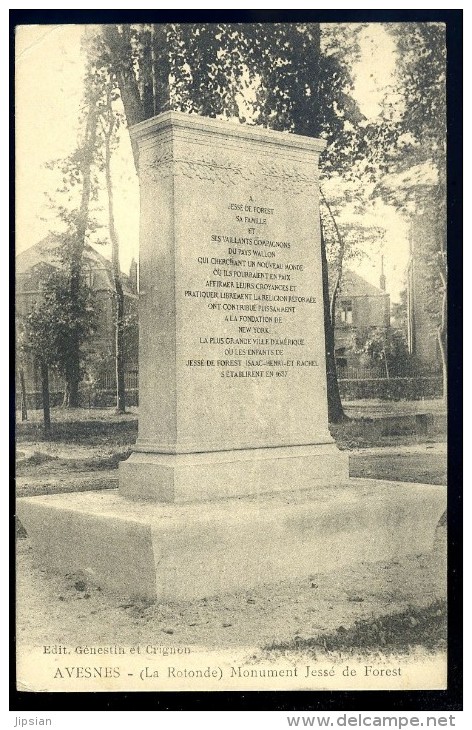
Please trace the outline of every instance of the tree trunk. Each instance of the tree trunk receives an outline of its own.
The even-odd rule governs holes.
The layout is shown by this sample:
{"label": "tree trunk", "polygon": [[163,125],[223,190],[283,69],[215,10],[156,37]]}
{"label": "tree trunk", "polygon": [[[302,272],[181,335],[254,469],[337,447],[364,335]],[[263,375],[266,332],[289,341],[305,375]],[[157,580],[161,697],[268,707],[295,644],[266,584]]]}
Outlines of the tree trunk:
{"label": "tree trunk", "polygon": [[144,69],[149,70],[142,75],[142,90],[141,94],[144,117],[149,119],[155,115],[155,103],[153,83],[153,77],[152,70],[153,66],[152,37],[151,24],[144,24],[142,32],[142,43],[140,63]]}
{"label": "tree trunk", "polygon": [[436,209],[437,221],[437,225],[439,232],[439,259],[438,263],[439,275],[442,291],[442,297],[440,317],[440,321],[437,332],[437,335],[441,358],[443,390],[443,399],[446,406],[447,404],[448,388],[448,364],[447,360],[448,350],[448,324],[447,320],[448,316],[447,301],[447,279],[448,275],[447,270],[447,214],[445,209],[447,197],[447,189],[444,177],[446,166],[438,164],[440,183],[437,197],[439,201]]}
{"label": "tree trunk", "polygon": [[124,352],[124,297],[119,258],[119,241],[114,219],[114,213],[113,190],[111,174],[111,141],[114,131],[114,120],[109,89],[107,95],[107,122],[104,126],[105,150],[105,172],[108,201],[109,234],[112,246],[112,261],[115,292],[115,362],[116,384],[116,411],[124,414],[126,405],[125,400],[125,375]]}
{"label": "tree trunk", "polygon": [[21,398],[21,420],[24,421],[28,420],[27,405],[27,398],[25,385],[24,372],[23,368],[20,368],[19,373],[20,380]]}
{"label": "tree trunk", "polygon": [[116,411],[124,414],[126,406],[125,383],[124,343],[123,321],[124,317],[124,300],[121,282],[115,283],[116,289],[116,300],[115,315],[116,319],[115,326],[115,340],[116,352],[115,361],[116,383]]}
{"label": "tree trunk", "polygon": [[441,324],[438,326],[437,335],[441,358],[442,371],[443,397],[444,403],[447,404],[448,386],[448,374],[447,351],[447,291],[445,287],[445,276],[441,273],[444,288],[443,295],[441,317]]}
{"label": "tree trunk", "polygon": [[67,378],[65,378],[64,387],[64,392],[63,396],[62,405],[63,408],[67,408],[69,403],[69,386]]}
{"label": "tree trunk", "polygon": [[[131,44],[130,27],[125,24],[120,27],[114,24],[102,25],[103,37],[114,60],[114,69],[123,105],[128,129],[145,119],[142,100],[140,94],[133,63],[133,54]],[[131,144],[135,166],[138,171],[138,149],[135,140],[131,138]]]}
{"label": "tree trunk", "polygon": [[[340,245],[340,256],[341,260],[340,273],[333,294],[332,300],[330,303],[327,255],[322,223],[320,215],[321,251],[324,326],[328,413],[328,423],[339,423],[346,420],[340,396],[336,369],[334,327],[335,318],[334,313],[335,299],[342,271],[342,263],[344,252],[344,242],[340,235],[336,221],[320,187],[320,194],[328,209],[333,221]],[[322,108],[320,83],[321,75],[320,68],[321,46],[321,27],[319,23],[311,23],[309,29],[316,52],[317,64],[315,79],[316,89],[316,97],[318,101],[318,108]],[[312,120],[314,136],[320,136],[320,118]],[[331,305],[333,310],[331,315]]]}
{"label": "tree trunk", "polygon": [[63,408],[78,408],[80,404],[79,400],[80,396],[79,391],[80,379],[80,346],[75,342],[71,344],[69,368],[68,366],[65,376],[65,386],[63,402]]}
{"label": "tree trunk", "polygon": [[50,406],[49,383],[49,376],[48,365],[42,359],[40,363],[40,368],[42,391],[43,417],[44,433],[47,438],[51,432]]}
{"label": "tree trunk", "polygon": [[443,399],[445,404],[447,404],[448,386],[447,356],[447,350],[445,340],[443,333],[440,330],[438,333],[438,340],[441,357],[442,373]]}
{"label": "tree trunk", "polygon": [[329,203],[323,193],[322,189],[320,187],[320,192],[321,198],[327,209],[334,226],[338,243],[338,252],[336,260],[336,279],[332,291],[330,303],[330,319],[334,329],[336,300],[339,288],[341,284],[343,272],[343,267],[345,252],[345,241],[339,230],[336,219]]}
{"label": "tree trunk", "polygon": [[[92,166],[94,159],[97,128],[97,101],[99,93],[94,92],[88,101],[88,109],[83,143],[81,151],[81,164],[82,182],[81,201],[76,230],[72,243],[70,274],[70,291],[72,302],[78,297],[82,283],[82,261],[89,216],[90,203],[92,192]],[[65,373],[66,381],[66,386],[63,407],[74,408],[79,407],[79,385],[81,380],[80,363],[81,356],[79,335],[76,331],[72,337],[69,354],[69,363]]]}
{"label": "tree trunk", "polygon": [[321,234],[321,253],[323,296],[324,319],[325,341],[328,414],[328,419],[330,423],[339,423],[346,420],[340,396],[336,370],[334,328],[334,322],[331,318],[328,276],[328,268],[325,244],[322,225],[320,218]]}
{"label": "tree trunk", "polygon": [[151,34],[152,42],[152,75],[153,79],[154,113],[159,114],[171,108],[169,77],[171,73],[170,62],[169,44],[167,36],[167,24],[152,24],[152,30]]}
{"label": "tree trunk", "polygon": [[386,352],[384,348],[383,351],[383,356],[385,364],[386,376],[386,377],[388,380],[390,376],[389,373],[388,362]]}

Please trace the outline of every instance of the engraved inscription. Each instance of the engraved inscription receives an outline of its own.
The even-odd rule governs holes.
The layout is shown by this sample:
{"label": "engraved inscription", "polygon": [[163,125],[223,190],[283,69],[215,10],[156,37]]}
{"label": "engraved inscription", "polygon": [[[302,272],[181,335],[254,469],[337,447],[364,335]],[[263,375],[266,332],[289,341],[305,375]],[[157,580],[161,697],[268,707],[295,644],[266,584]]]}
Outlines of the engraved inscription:
{"label": "engraved inscription", "polygon": [[256,193],[243,201],[230,200],[222,205],[220,221],[228,229],[211,231],[202,248],[206,253],[195,258],[198,286],[184,290],[184,297],[211,311],[213,315],[210,319],[202,315],[201,320],[210,323],[211,331],[195,333],[194,346],[199,355],[187,356],[185,364],[186,368],[214,368],[220,378],[287,378],[297,369],[319,367],[318,361],[306,352],[316,352],[315,342],[308,341],[305,334],[296,332],[299,314],[310,317],[310,309],[317,301],[307,286],[304,263],[299,260],[297,241],[277,236],[278,213],[277,208],[260,200]]}

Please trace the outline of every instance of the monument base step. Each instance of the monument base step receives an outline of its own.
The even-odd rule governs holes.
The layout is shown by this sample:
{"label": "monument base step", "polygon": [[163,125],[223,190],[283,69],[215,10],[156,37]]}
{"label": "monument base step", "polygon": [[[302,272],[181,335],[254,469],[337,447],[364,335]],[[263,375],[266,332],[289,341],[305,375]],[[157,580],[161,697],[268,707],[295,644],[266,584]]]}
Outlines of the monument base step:
{"label": "monument base step", "polygon": [[17,513],[33,544],[42,567],[63,573],[84,572],[93,583],[111,592],[154,600],[190,600],[252,587],[281,580],[307,576],[359,561],[391,560],[400,555],[422,553],[432,549],[436,527],[446,508],[446,488],[438,486],[351,478],[343,485],[194,504],[168,505],[123,499],[118,490],[50,495],[17,499]]}
{"label": "monument base step", "polygon": [[334,442],[320,444],[181,454],[168,454],[136,451],[125,461],[119,464],[119,483],[120,495],[130,499],[147,499],[160,502],[184,503],[286,491],[293,489],[302,490],[330,484],[335,485],[347,479],[349,472],[348,452],[340,452]]}

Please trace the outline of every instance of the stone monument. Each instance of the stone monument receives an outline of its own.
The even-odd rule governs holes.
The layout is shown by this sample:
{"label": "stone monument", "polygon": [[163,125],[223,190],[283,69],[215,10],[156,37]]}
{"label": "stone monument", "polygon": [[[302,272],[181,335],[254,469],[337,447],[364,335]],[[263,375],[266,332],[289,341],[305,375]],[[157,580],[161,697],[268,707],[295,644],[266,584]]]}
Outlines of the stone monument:
{"label": "stone monument", "polygon": [[43,563],[67,573],[79,569],[105,588],[155,599],[186,599],[307,575],[352,561],[388,559],[397,554],[422,551],[432,546],[435,527],[445,509],[445,489],[437,486],[348,479],[348,456],[337,449],[328,430],[319,221],[318,158],[325,144],[320,140],[168,111],[131,129],[138,148],[141,197],[140,264],[140,371],[138,440],[129,459],[119,466],[119,490],[18,499],[18,513]]}
{"label": "stone monument", "polygon": [[132,134],[138,146],[141,192],[140,271],[140,387],[139,436],[133,455],[120,468],[120,489],[123,496],[183,502],[311,487],[318,483],[335,483],[348,477],[347,457],[337,450],[328,429],[325,366],[319,221],[318,160],[324,141],[170,112],[136,126]]}

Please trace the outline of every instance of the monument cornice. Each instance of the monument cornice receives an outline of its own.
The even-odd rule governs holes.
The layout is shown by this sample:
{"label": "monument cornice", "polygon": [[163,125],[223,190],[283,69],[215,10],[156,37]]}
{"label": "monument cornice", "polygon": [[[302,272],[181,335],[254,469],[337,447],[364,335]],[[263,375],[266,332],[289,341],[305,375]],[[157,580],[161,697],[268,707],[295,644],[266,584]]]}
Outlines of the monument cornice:
{"label": "monument cornice", "polygon": [[211,137],[219,136],[269,144],[283,148],[320,154],[325,148],[327,143],[322,139],[294,134],[287,132],[281,132],[259,127],[233,123],[227,120],[222,120],[192,115],[174,111],[169,111],[143,121],[130,128],[130,135],[136,142],[144,140],[157,134],[171,129],[181,131],[198,132]]}

